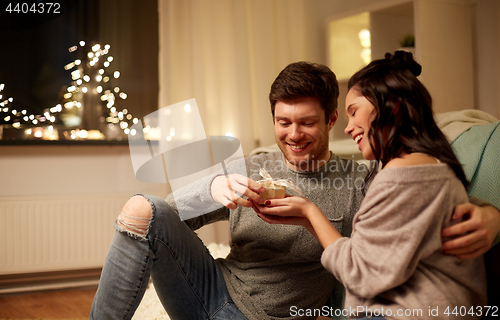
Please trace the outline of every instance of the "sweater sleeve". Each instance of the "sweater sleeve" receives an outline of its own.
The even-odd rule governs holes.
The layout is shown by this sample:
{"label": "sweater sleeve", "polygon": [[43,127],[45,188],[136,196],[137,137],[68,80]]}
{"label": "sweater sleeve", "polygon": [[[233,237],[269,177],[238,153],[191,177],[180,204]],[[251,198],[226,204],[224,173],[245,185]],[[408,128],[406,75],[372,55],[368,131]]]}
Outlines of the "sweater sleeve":
{"label": "sweater sleeve", "polygon": [[440,232],[445,218],[452,214],[441,204],[446,201],[449,190],[446,185],[446,180],[441,183],[430,182],[408,183],[386,179],[381,182],[376,177],[372,184],[359,211],[354,218],[353,235],[349,238],[341,238],[326,248],[322,256],[322,264],[340,280],[348,291],[361,298],[372,298],[380,293],[397,286],[408,280],[414,272],[420,260],[441,248],[441,241]]}
{"label": "sweater sleeve", "polygon": [[180,218],[184,221],[194,230],[198,229],[205,225],[215,222],[229,219],[230,210],[214,200],[211,193],[211,188],[213,180],[219,175],[232,174],[238,174],[243,176],[247,176],[247,170],[244,157],[228,162],[227,167],[207,176],[201,178],[187,185],[176,190],[167,196],[166,200],[171,207],[179,214]]}
{"label": "sweater sleeve", "polygon": [[210,186],[215,176],[205,178],[182,188],[168,195],[166,199],[167,203],[180,215],[180,217],[192,230],[196,230],[206,225],[219,221],[228,220],[230,210],[213,200],[210,191]]}

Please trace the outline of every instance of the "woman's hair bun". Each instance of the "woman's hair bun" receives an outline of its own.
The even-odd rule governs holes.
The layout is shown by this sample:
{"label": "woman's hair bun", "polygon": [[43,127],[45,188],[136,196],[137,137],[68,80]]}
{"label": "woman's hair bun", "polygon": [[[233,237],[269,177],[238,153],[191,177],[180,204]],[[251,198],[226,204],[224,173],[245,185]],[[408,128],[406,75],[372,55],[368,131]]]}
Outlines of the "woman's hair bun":
{"label": "woman's hair bun", "polygon": [[385,53],[385,59],[390,60],[394,67],[398,67],[406,69],[413,73],[416,78],[421,74],[422,68],[420,64],[416,62],[413,58],[413,54],[411,52],[401,51],[397,50],[393,55],[389,53]]}

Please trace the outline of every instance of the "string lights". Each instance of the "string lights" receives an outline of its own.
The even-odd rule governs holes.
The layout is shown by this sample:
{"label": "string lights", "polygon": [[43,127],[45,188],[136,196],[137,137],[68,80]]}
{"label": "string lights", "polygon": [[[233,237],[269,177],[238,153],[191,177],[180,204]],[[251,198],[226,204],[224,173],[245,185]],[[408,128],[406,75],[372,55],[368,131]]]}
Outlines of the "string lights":
{"label": "string lights", "polygon": [[[61,103],[44,110],[43,114],[33,114],[25,110],[16,110],[13,106],[14,98],[2,99],[5,84],[0,84],[0,114],[4,121],[16,128],[27,127],[26,134],[39,138],[46,132],[54,132],[54,124],[62,112],[80,111],[92,107],[86,104],[90,99],[85,99],[85,95],[99,95],[101,99],[95,99],[103,104],[101,109],[106,110],[104,120],[109,127],[119,127],[126,135],[131,134],[135,136],[135,132],[130,132],[131,125],[140,121],[124,108],[120,108],[120,100],[125,100],[128,96],[120,87],[113,85],[121,75],[119,71],[111,68],[114,59],[109,53],[110,45],[94,44],[84,57],[80,55],[85,61],[77,59],[65,65],[64,69],[70,72],[72,82],[66,88],[63,94]],[[69,134],[64,133],[67,139],[91,139],[88,130],[80,129],[71,130]],[[68,49],[71,54],[85,49],[86,45],[85,41],[80,41],[79,45],[74,45]],[[36,125],[44,128],[34,128]],[[104,137],[100,132],[100,138]],[[82,120],[78,119],[78,123]]]}

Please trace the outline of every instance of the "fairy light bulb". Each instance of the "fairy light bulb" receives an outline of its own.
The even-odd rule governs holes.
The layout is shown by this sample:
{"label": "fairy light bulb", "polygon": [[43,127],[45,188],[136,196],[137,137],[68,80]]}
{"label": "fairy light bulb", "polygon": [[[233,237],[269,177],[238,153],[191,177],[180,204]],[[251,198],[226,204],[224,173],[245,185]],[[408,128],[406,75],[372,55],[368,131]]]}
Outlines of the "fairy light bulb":
{"label": "fairy light bulb", "polygon": [[[117,79],[122,75],[117,69],[110,74],[106,75],[105,68],[109,67],[114,58],[107,53],[110,48],[110,44],[106,44],[102,49],[100,44],[94,44],[89,50],[85,50],[82,54],[87,60],[76,59],[72,62],[68,63],[63,67],[70,72],[72,81],[63,94],[65,101],[50,108],[42,115],[29,114],[27,110],[21,110],[11,109],[7,104],[14,102],[12,97],[0,102],[0,111],[9,114],[4,116],[4,120],[11,122],[12,127],[20,128],[23,123],[31,123],[43,127],[33,130],[29,128],[23,132],[26,134],[41,138],[43,137],[44,128],[49,132],[54,131],[54,123],[56,123],[56,115],[64,109],[82,108],[82,103],[78,100],[82,99],[82,93],[92,92],[92,86],[91,78],[89,74],[96,74],[94,79],[98,82],[108,83],[112,78]],[[136,124],[140,121],[134,117],[126,108],[118,113],[115,98],[127,99],[127,94],[121,91],[118,86],[113,86],[112,89],[106,89],[106,92],[99,97],[109,110],[109,115],[105,119],[109,126],[114,127],[118,125],[126,134],[137,135],[137,130],[129,128],[131,123]],[[88,133],[83,129],[79,130],[72,130],[70,139],[86,138]],[[68,48],[69,52],[74,52],[87,44],[82,39],[78,44]],[[100,94],[105,90],[102,85],[97,85],[95,90]],[[0,93],[4,90],[6,84],[0,83]],[[170,130],[170,137],[175,136],[175,130]],[[90,70],[89,67],[97,67],[97,72]],[[186,105],[186,112],[190,112],[190,106]],[[145,132],[150,130],[149,126],[143,130]],[[81,86],[85,83],[89,83],[90,81],[91,85]],[[100,58],[104,58],[100,67]],[[0,94],[0,99],[4,96]]]}

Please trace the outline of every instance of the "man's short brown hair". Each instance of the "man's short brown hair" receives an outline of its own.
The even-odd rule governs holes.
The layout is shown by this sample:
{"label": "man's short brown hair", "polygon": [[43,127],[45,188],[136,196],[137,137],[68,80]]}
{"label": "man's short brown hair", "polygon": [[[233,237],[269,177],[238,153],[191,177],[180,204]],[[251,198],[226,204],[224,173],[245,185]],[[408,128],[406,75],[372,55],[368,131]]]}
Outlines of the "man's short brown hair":
{"label": "man's short brown hair", "polygon": [[335,75],[327,66],[309,62],[301,61],[290,64],[282,70],[273,83],[270,92],[269,97],[273,119],[275,115],[275,106],[278,101],[288,102],[299,98],[308,97],[317,98],[320,102],[321,106],[325,112],[325,122],[329,122],[330,117],[337,108],[339,92],[338,83]]}

